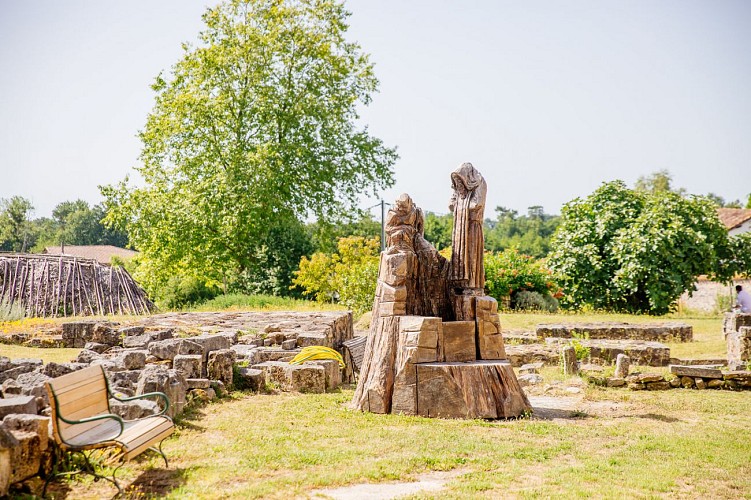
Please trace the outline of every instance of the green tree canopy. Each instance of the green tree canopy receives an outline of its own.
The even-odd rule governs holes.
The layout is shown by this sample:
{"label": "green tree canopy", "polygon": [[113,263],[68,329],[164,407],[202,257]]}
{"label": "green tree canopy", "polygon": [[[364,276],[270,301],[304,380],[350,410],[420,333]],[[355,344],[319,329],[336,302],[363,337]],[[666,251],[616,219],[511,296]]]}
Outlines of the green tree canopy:
{"label": "green tree canopy", "polygon": [[718,218],[715,203],[704,197],[683,197],[669,190],[643,191],[629,190],[621,180],[604,184],[586,199],[575,199],[563,207],[561,224],[554,236],[554,250],[548,261],[550,268],[556,272],[565,294],[563,304],[576,307],[588,305],[595,308],[632,312],[662,314],[667,313],[684,291],[692,290],[697,277],[703,274],[724,281],[739,273],[748,272],[748,262],[737,254],[737,247]]}
{"label": "green tree canopy", "polygon": [[79,199],[74,201],[65,201],[58,204],[53,210],[51,219],[44,218],[36,219],[33,223],[36,240],[35,251],[40,250],[47,246],[72,245],[112,245],[125,248],[128,244],[128,238],[124,232],[106,227],[102,221],[106,214],[104,207],[100,204],[91,207],[88,202]]}
{"label": "green tree canopy", "polygon": [[545,257],[550,251],[550,244],[551,238],[560,220],[561,216],[546,214],[542,206],[537,205],[528,207],[527,215],[519,215],[517,211],[503,207],[496,207],[496,219],[487,219],[485,226],[485,245],[487,250],[499,252],[509,249],[515,249],[524,254],[539,258]]}
{"label": "green tree canopy", "polygon": [[14,196],[9,199],[0,199],[0,250],[20,252],[26,252],[32,244],[31,217],[34,208],[31,202],[27,199],[20,196]]}
{"label": "green tree canopy", "polygon": [[221,284],[259,263],[259,248],[267,243],[270,232],[282,222],[313,216],[327,222],[353,207],[359,195],[393,185],[392,165],[397,157],[395,150],[386,147],[358,122],[358,106],[367,105],[378,86],[370,61],[358,44],[345,39],[347,13],[341,2],[309,0],[229,0],[207,10],[203,17],[205,27],[196,46],[185,45],[183,55],[167,76],[159,74],[153,86],[157,100],[140,135],[143,146],[139,170],[145,187],[133,188],[126,182],[102,189],[108,201],[108,222],[126,228],[132,244],[142,253],[144,262],[151,261],[138,276],[151,291],[172,274],[189,271],[199,278]]}

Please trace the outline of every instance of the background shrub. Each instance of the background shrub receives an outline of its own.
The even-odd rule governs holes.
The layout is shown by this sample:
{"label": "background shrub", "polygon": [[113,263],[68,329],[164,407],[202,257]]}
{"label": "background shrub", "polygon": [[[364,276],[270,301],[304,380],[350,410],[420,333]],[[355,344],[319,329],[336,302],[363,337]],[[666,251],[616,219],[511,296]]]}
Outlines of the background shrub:
{"label": "background shrub", "polygon": [[498,253],[486,253],[484,259],[486,279],[486,289],[489,295],[495,298],[501,303],[507,303],[510,297],[511,308],[535,310],[554,311],[559,307],[555,296],[561,292],[552,277],[552,272],[546,268],[543,261],[521,254],[515,249],[509,249]]}

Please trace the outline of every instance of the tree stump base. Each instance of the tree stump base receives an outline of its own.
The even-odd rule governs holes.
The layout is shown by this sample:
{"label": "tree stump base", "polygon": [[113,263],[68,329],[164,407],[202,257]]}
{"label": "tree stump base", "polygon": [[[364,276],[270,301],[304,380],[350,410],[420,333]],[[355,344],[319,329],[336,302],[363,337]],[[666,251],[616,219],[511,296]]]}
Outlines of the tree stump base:
{"label": "tree stump base", "polygon": [[419,416],[446,418],[474,418],[493,419],[517,417],[531,410],[531,406],[518,381],[509,362],[505,360],[491,360],[487,361],[430,363],[416,365],[416,412]]}

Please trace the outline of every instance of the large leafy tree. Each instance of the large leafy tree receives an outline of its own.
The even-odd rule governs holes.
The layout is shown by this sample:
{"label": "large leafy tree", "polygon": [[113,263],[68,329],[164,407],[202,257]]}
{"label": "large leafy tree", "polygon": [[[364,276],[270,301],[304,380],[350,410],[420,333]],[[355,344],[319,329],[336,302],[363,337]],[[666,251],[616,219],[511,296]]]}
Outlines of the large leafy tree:
{"label": "large leafy tree", "polygon": [[155,78],[156,103],[140,135],[143,145],[139,170],[145,186],[133,189],[126,181],[114,187],[103,187],[109,209],[108,222],[126,228],[132,244],[143,253],[140,279],[152,291],[176,272],[190,273],[206,281],[222,285],[258,265],[261,245],[267,245],[270,233],[286,221],[314,216],[324,222],[353,207],[360,193],[373,192],[393,184],[392,165],[397,155],[358,123],[358,106],[367,105],[378,86],[371,63],[358,44],[345,39],[347,12],[340,2],[311,0],[230,0],[206,11],[203,17],[205,27],[196,46],[187,46],[169,75]]}
{"label": "large leafy tree", "polygon": [[561,224],[554,237],[553,245],[555,249],[547,263],[558,274],[565,293],[563,304],[576,307],[582,306],[631,312],[661,314],[667,313],[684,291],[692,290],[697,277],[704,274],[724,282],[737,273],[748,273],[749,259],[738,251],[743,246],[730,237],[717,216],[714,203],[705,197],[684,197],[670,190],[629,190],[621,180],[604,184],[586,199],[575,199],[563,207]]}

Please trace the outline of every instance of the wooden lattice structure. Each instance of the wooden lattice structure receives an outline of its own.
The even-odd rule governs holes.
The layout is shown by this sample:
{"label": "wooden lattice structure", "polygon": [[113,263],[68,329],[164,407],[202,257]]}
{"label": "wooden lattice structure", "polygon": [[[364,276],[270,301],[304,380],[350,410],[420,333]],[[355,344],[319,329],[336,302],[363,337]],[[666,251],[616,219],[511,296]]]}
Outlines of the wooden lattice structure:
{"label": "wooden lattice structure", "polygon": [[119,266],[106,266],[92,260],[62,255],[28,254],[7,254],[0,254],[0,304],[19,304],[25,309],[27,317],[46,317],[127,314],[141,315],[153,312],[155,307],[146,294],[125,269]]}

